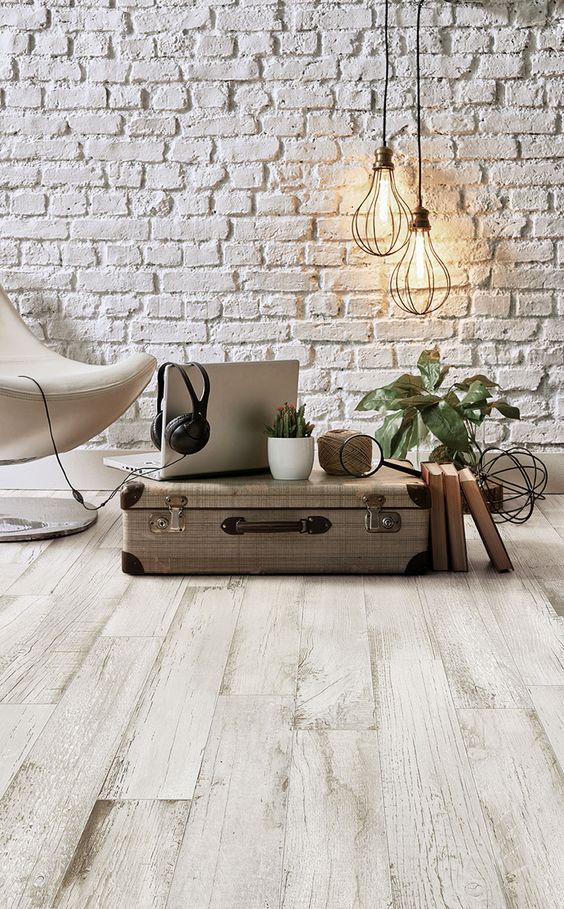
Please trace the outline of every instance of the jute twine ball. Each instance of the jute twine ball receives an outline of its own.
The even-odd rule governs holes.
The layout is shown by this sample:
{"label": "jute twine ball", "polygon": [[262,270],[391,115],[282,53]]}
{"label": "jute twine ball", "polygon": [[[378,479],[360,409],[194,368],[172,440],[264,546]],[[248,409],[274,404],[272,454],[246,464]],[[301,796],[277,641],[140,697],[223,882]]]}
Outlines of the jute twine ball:
{"label": "jute twine ball", "polygon": [[353,430],[341,429],[334,429],[319,437],[317,441],[319,462],[322,469],[328,474],[343,476],[347,474],[340,461],[340,452],[343,444],[354,437],[359,437],[347,445],[345,451],[345,461],[349,474],[360,476],[370,471],[372,462],[372,442],[370,438]]}

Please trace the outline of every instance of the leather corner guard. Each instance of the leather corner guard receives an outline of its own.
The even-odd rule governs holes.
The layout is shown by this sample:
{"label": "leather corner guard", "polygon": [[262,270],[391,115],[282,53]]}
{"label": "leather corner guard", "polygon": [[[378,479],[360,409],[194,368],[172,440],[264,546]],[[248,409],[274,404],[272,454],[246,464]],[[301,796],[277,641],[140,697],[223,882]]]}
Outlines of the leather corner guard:
{"label": "leather corner guard", "polygon": [[144,484],[140,480],[135,480],[127,483],[123,488],[120,495],[120,504],[122,510],[126,510],[134,506],[142,496],[144,488]]}
{"label": "leather corner guard", "polygon": [[413,556],[408,563],[405,570],[405,575],[421,575],[426,573],[430,566],[429,552],[425,550]]}
{"label": "leather corner guard", "polygon": [[122,550],[122,572],[131,575],[142,575],[145,573],[141,561],[135,556]]}
{"label": "leather corner guard", "polygon": [[416,506],[422,508],[427,509],[431,507],[431,497],[429,488],[423,483],[409,483],[406,488],[409,496]]}

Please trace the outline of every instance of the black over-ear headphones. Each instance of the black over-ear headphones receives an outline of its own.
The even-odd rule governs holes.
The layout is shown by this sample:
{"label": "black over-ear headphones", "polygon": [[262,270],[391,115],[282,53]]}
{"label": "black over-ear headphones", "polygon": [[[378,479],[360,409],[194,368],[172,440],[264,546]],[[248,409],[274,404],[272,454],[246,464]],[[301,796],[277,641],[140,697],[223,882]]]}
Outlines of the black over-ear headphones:
{"label": "black over-ear headphones", "polygon": [[201,398],[198,397],[184,367],[174,363],[165,363],[158,369],[157,386],[157,413],[151,425],[151,440],[159,451],[161,447],[163,417],[162,404],[164,392],[164,379],[166,368],[170,366],[178,370],[182,376],[192,402],[192,412],[183,414],[172,419],[165,427],[165,439],[170,448],[179,454],[186,455],[197,453],[205,447],[209,439],[210,433],[210,426],[207,420],[207,411],[210,389],[210,382],[208,374],[204,367],[197,363],[188,364],[198,369],[203,379],[203,392]]}

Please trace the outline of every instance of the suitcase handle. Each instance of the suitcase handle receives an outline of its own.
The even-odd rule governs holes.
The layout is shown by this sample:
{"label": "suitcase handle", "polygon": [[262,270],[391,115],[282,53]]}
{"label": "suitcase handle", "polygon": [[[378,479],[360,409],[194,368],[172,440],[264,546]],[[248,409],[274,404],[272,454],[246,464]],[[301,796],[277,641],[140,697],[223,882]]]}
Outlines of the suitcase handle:
{"label": "suitcase handle", "polygon": [[330,520],[322,516],[312,516],[294,521],[271,521],[249,522],[243,517],[232,516],[225,519],[221,525],[221,530],[230,535],[241,535],[249,533],[255,534],[268,533],[293,533],[322,534],[328,532],[332,525]]}

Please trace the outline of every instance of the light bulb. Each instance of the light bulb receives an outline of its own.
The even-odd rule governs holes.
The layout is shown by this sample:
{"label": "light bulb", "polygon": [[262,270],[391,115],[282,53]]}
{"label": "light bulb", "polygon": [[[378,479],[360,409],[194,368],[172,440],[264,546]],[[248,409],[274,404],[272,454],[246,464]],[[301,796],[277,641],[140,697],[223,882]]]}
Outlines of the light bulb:
{"label": "light bulb", "polygon": [[425,315],[441,307],[449,296],[451,285],[451,280],[448,270],[434,248],[431,237],[431,228],[427,210],[419,205],[414,212],[409,232],[409,240],[391,276],[390,291],[394,302],[406,312],[417,315]]}
{"label": "light bulb", "polygon": [[418,290],[424,290],[425,286],[426,272],[426,256],[425,241],[426,233],[421,230],[414,231],[415,238],[414,261],[414,269],[415,283]]}
{"label": "light bulb", "polygon": [[385,145],[376,150],[370,189],[353,216],[352,228],[353,236],[358,246],[365,252],[371,255],[381,257],[392,255],[402,248],[407,242],[411,215],[409,209],[399,193],[395,182],[394,167],[391,149]]}
{"label": "light bulb", "polygon": [[390,208],[390,188],[389,171],[383,169],[380,176],[380,185],[376,203],[377,211],[377,221],[382,227],[382,232],[385,237],[389,237],[391,232],[392,222],[392,218]]}

